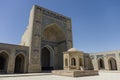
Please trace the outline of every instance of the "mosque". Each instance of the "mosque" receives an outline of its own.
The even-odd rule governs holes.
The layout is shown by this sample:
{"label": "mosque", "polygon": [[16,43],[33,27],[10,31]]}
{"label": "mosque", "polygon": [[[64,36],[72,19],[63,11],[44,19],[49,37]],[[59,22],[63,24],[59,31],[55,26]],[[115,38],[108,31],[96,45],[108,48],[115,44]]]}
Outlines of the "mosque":
{"label": "mosque", "polygon": [[[0,73],[34,73],[41,72],[45,70],[51,70],[70,69],[80,69],[84,68],[86,70],[94,70],[92,69],[99,70],[120,70],[120,51],[106,52],[102,53],[98,53],[90,55],[90,54],[80,51],[77,50],[73,48],[72,31],[71,20],[70,18],[65,16],[49,10],[39,6],[35,5],[34,5],[31,10],[30,13],[29,22],[27,27],[22,37],[21,42],[20,44],[16,45],[12,44],[0,43]],[[70,52],[72,52],[77,52],[74,54]],[[68,53],[70,54],[68,56],[67,52]]]}

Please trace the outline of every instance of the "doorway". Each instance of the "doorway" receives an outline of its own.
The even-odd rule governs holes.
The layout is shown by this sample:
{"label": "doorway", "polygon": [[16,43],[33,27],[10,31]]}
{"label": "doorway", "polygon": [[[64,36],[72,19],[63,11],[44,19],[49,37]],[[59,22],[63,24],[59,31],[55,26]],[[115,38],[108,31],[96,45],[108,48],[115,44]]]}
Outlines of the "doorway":
{"label": "doorway", "polygon": [[53,66],[49,65],[51,64],[51,55],[49,50],[47,49],[49,48],[44,47],[42,50],[41,58],[42,70],[53,70]]}
{"label": "doorway", "polygon": [[117,70],[117,66],[116,61],[114,58],[110,58],[108,62],[109,64],[109,69],[112,70]]}
{"label": "doorway", "polygon": [[14,72],[17,73],[23,73],[24,71],[24,56],[20,54],[16,56],[15,63],[15,67]]}
{"label": "doorway", "polygon": [[1,53],[0,54],[0,73],[7,73],[8,61],[8,57],[7,53],[3,52]]}
{"label": "doorway", "polygon": [[99,70],[100,70],[103,69],[101,70],[105,69],[104,63],[103,59],[99,59],[98,62]]}

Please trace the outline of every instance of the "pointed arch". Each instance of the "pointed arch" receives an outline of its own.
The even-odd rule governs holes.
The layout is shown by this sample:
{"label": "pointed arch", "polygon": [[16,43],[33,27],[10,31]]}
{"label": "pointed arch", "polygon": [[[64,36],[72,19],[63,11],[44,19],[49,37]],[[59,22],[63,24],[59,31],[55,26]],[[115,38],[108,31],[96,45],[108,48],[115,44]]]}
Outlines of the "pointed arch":
{"label": "pointed arch", "polygon": [[111,58],[108,59],[108,63],[110,71],[111,70],[117,70],[117,64],[115,59],[111,57]]}
{"label": "pointed arch", "polygon": [[105,69],[104,60],[100,58],[99,60],[98,58],[98,66],[99,70],[104,69]]}
{"label": "pointed arch", "polygon": [[54,50],[52,49],[53,48],[48,45],[47,45],[43,47],[42,50],[41,58],[42,70],[50,70],[54,69]]}
{"label": "pointed arch", "polygon": [[72,66],[76,66],[76,59],[75,58],[71,58],[71,64]]}
{"label": "pointed arch", "polygon": [[68,59],[66,57],[65,62],[65,66],[68,66]]}
{"label": "pointed arch", "polygon": [[14,73],[23,73],[24,72],[25,60],[25,56],[22,54],[18,54],[17,56],[16,54],[15,62]]}
{"label": "pointed arch", "polygon": [[0,51],[0,73],[7,73],[8,64],[9,58],[8,52],[6,51]]}
{"label": "pointed arch", "polygon": [[43,29],[43,31],[52,26],[57,27],[61,32],[65,34],[64,30],[60,27],[62,26],[59,26],[59,25],[55,23],[52,23],[48,25]]}
{"label": "pointed arch", "polygon": [[62,28],[55,23],[51,23],[53,24],[50,24],[43,29],[43,38],[44,40],[57,42],[65,40],[65,34]]}

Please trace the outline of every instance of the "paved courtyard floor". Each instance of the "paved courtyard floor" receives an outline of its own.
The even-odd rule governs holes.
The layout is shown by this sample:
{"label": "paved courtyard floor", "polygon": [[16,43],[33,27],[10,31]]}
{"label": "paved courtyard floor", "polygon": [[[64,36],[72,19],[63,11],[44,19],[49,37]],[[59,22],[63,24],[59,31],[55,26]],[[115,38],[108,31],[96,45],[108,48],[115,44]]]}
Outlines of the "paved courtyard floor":
{"label": "paved courtyard floor", "polygon": [[71,77],[61,76],[53,75],[50,73],[41,73],[27,74],[24,75],[20,74],[14,74],[4,75],[0,75],[0,80],[120,80],[120,72],[112,71],[107,72],[109,71],[100,71],[98,76],[92,76],[78,77],[75,78]]}

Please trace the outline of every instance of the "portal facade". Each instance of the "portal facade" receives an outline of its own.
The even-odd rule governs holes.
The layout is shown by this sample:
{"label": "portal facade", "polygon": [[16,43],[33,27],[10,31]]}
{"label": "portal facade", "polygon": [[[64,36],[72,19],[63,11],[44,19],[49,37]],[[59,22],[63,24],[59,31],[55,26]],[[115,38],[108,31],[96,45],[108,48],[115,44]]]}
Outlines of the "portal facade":
{"label": "portal facade", "polygon": [[72,34],[71,23],[71,19],[67,17],[57,13],[44,8],[36,5],[34,5],[31,10],[30,15],[29,22],[27,28],[22,37],[20,45],[6,44],[1,43],[0,46],[0,73],[16,73],[35,72],[41,72],[44,70],[50,70],[63,69],[63,52],[67,50],[72,47],[73,47],[72,40]]}

